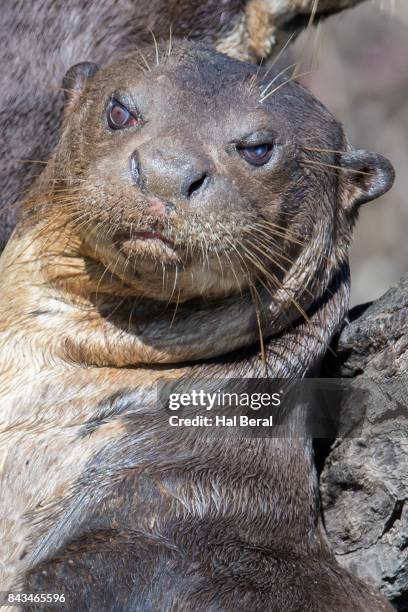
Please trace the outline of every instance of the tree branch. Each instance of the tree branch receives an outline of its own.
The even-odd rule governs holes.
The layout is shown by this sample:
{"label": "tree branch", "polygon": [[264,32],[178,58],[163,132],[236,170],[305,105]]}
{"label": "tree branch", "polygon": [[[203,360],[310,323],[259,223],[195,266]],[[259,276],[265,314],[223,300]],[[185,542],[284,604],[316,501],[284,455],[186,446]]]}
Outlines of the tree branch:
{"label": "tree branch", "polygon": [[[336,346],[337,360],[328,359],[326,375],[351,379],[354,386],[366,390],[363,409],[365,414],[362,433],[355,431],[356,438],[346,438],[337,442],[328,457],[321,478],[322,503],[327,532],[339,562],[353,573],[374,584],[402,611],[408,599],[408,351],[408,275],[343,329]],[[344,410],[355,410],[356,406],[344,406]]]}

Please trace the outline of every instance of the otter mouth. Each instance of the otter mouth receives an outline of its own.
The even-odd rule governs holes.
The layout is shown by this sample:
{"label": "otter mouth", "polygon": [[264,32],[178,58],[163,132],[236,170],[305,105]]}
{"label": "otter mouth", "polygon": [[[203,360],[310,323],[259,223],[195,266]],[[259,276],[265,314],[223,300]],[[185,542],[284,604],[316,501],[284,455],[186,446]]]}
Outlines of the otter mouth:
{"label": "otter mouth", "polygon": [[174,243],[168,239],[162,234],[156,231],[139,231],[141,232],[136,232],[131,235],[128,239],[133,240],[147,241],[148,240],[160,241],[170,247],[174,249]]}
{"label": "otter mouth", "polygon": [[114,238],[114,242],[116,246],[120,248],[124,243],[142,242],[146,242],[162,243],[168,247],[174,250],[174,243],[167,238],[161,233],[157,231],[137,231],[139,232],[125,233],[119,233],[115,234]]}
{"label": "otter mouth", "polygon": [[122,231],[114,234],[112,243],[118,252],[129,261],[137,262],[138,267],[142,267],[146,271],[154,273],[158,264],[171,266],[181,265],[180,253],[174,242],[167,237],[162,232],[151,229],[144,229],[137,231]]}

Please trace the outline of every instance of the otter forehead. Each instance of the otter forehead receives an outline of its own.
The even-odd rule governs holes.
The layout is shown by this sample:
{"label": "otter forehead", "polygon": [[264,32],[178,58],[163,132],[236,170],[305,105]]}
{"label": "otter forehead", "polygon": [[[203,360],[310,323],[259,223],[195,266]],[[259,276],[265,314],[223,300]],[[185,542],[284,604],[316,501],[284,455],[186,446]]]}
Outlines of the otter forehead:
{"label": "otter forehead", "polygon": [[140,113],[149,132],[159,133],[163,130],[187,131],[190,136],[201,135],[210,140],[218,135],[223,138],[244,136],[252,130],[274,129],[287,139],[293,138],[300,141],[313,135],[313,139],[323,145],[331,146],[340,144],[342,137],[342,127],[327,110],[303,87],[290,77],[290,72],[281,74],[267,68],[260,68],[228,57],[201,45],[183,42],[176,45],[171,54],[161,53],[156,58],[155,49],[150,47],[132,54],[99,71],[88,91],[88,108],[93,113],[95,102],[103,107],[112,96],[129,105]]}

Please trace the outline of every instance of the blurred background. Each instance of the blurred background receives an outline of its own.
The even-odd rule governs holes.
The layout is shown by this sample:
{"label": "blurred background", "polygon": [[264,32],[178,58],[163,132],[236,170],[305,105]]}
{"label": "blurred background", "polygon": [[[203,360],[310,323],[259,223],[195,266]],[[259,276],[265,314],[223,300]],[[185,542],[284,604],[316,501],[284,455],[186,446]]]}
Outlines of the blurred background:
{"label": "blurred background", "polygon": [[372,0],[342,14],[337,15],[305,33],[297,40],[291,51],[297,61],[306,61],[299,72],[308,71],[311,64],[313,72],[304,78],[304,82],[338,119],[344,123],[349,139],[354,147],[371,149],[388,157],[395,167],[397,176],[395,186],[386,196],[362,207],[356,229],[351,258],[352,286],[352,305],[374,299],[380,296],[408,270],[408,0]]}

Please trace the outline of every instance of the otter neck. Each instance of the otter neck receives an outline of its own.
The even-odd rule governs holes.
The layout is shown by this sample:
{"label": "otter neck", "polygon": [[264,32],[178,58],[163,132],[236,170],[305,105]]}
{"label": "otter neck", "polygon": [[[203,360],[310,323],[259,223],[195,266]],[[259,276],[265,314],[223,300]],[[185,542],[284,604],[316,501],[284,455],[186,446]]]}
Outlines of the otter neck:
{"label": "otter neck", "polygon": [[[32,254],[40,263],[44,300],[53,298],[83,312],[83,316],[71,317],[70,326],[75,319],[77,328],[72,329],[69,358],[88,365],[121,367],[141,363],[176,363],[209,359],[225,354],[226,341],[230,352],[258,345],[261,329],[264,336],[271,337],[267,354],[267,370],[257,370],[255,375],[303,376],[321,356],[344,317],[348,300],[348,266],[334,268],[332,275],[328,266],[324,266],[316,276],[306,295],[306,303],[298,310],[291,305],[290,288],[281,291],[287,303],[283,306],[276,297],[261,289],[262,313],[257,310],[249,293],[217,301],[187,302],[169,310],[164,303],[147,300],[95,258],[93,252],[75,232],[68,231],[69,221],[58,219],[59,225],[52,232],[47,223],[35,227],[18,243],[25,254],[28,244]],[[86,322],[90,316],[100,328],[104,344],[87,350],[85,341],[77,351],[78,337],[86,337]],[[45,231],[47,240],[40,238]],[[316,298],[313,303],[310,296],[314,294]]]}

